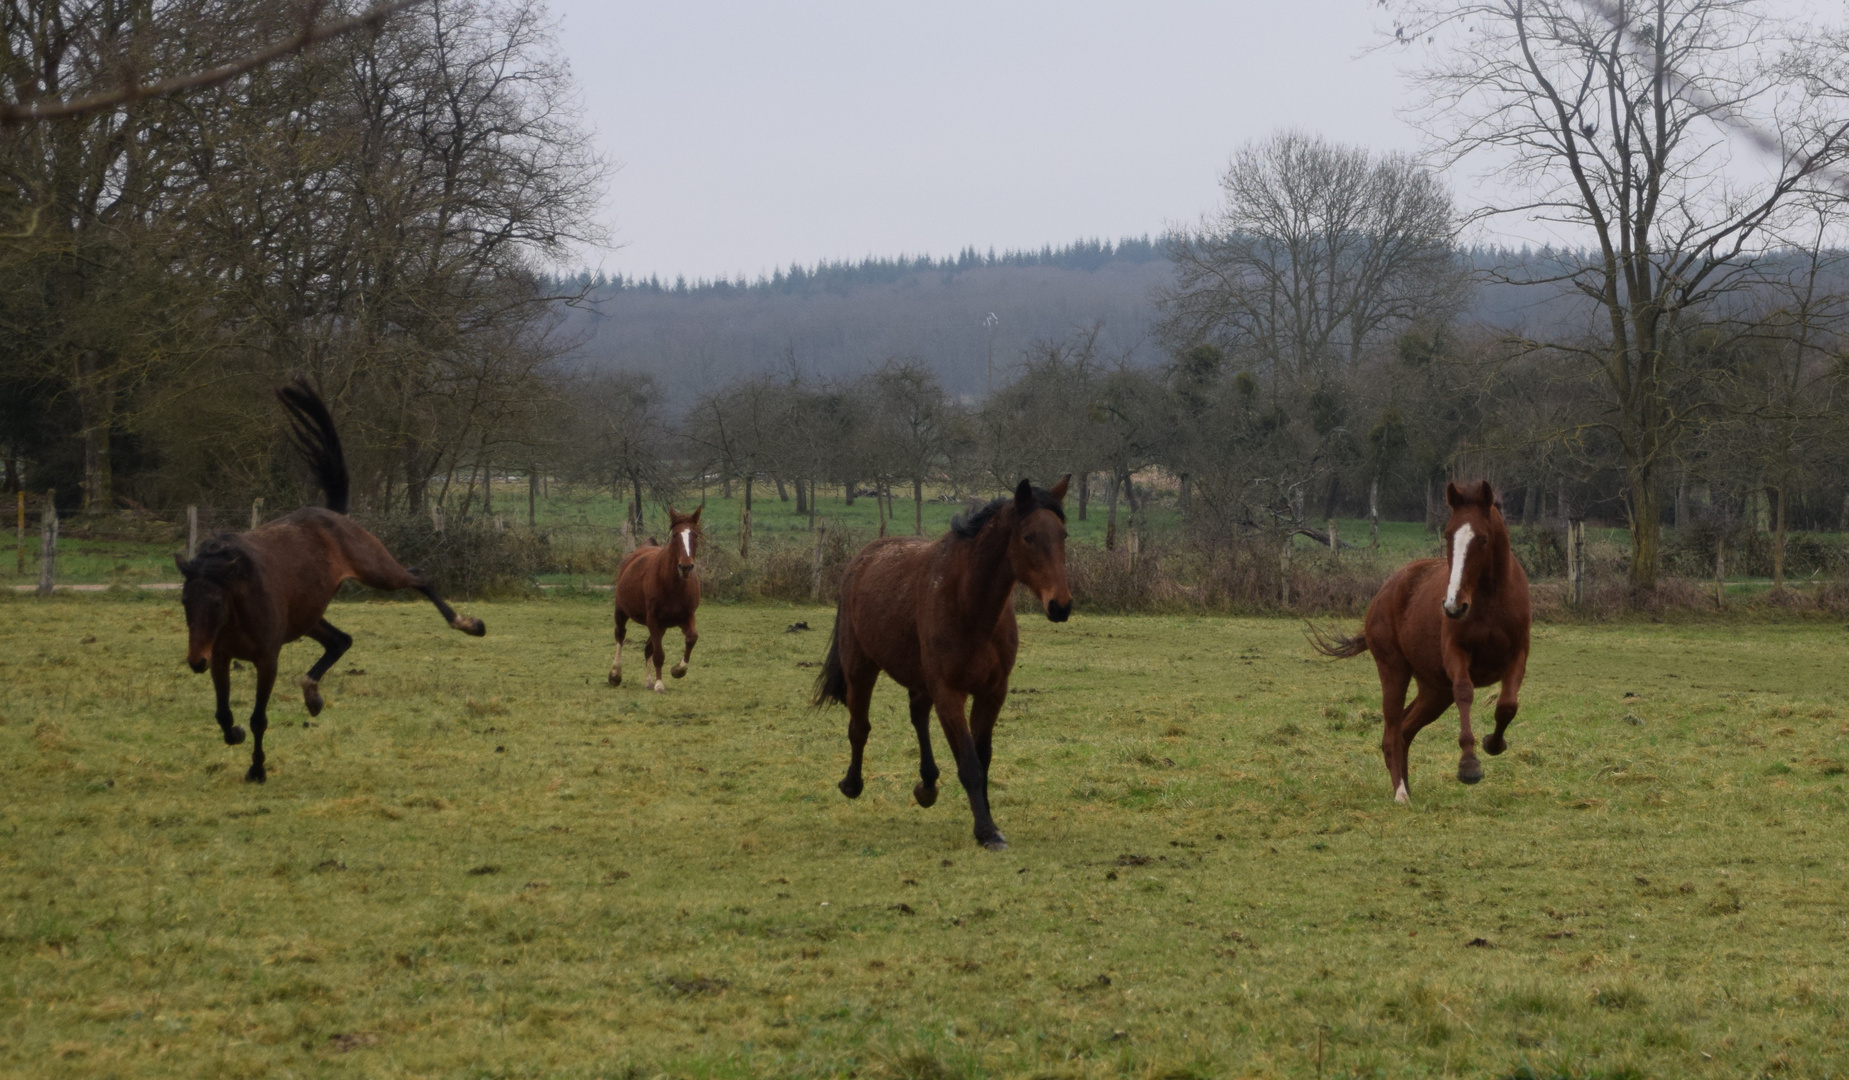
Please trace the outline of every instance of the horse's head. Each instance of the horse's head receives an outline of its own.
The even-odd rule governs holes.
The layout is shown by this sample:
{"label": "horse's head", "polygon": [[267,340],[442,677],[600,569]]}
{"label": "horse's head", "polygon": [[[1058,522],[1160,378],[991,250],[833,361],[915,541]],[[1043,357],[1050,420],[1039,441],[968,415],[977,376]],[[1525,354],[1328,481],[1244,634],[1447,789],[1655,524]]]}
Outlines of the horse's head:
{"label": "horse's head", "polygon": [[1048,618],[1055,622],[1065,622],[1071,613],[1072,599],[1066,571],[1065,543],[1067,536],[1063,503],[1070,478],[1068,474],[1050,490],[1034,488],[1026,478],[1021,481],[1014,496],[1015,524],[1009,543],[1009,560],[1016,579],[1033,591],[1042,603]]}
{"label": "horse's head", "polygon": [[681,579],[689,578],[695,568],[695,561],[702,539],[700,521],[703,505],[690,514],[681,514],[672,507],[669,508],[670,526],[670,544],[676,570]]}
{"label": "horse's head", "polygon": [[1498,540],[1506,537],[1506,526],[1491,484],[1487,480],[1474,484],[1447,484],[1446,499],[1451,511],[1445,531],[1449,578],[1443,608],[1448,618],[1457,619],[1466,614],[1478,588],[1491,567]]}
{"label": "horse's head", "polygon": [[206,670],[214,642],[230,618],[233,595],[251,578],[253,564],[248,553],[232,543],[215,538],[202,545],[197,555],[189,561],[175,555],[176,565],[183,576],[182,601],[188,628],[187,664],[197,674]]}

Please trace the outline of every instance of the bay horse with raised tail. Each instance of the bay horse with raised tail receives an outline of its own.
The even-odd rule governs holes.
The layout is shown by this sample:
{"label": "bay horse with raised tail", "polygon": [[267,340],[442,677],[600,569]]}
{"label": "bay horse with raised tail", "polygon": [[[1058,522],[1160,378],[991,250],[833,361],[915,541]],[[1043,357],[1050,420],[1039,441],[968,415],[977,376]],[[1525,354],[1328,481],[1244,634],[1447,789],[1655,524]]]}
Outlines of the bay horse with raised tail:
{"label": "bay horse with raised tail", "polygon": [[701,594],[695,563],[702,539],[700,520],[703,506],[684,516],[670,506],[670,537],[666,547],[652,541],[625,556],[619,567],[615,591],[615,653],[607,681],[612,687],[622,684],[621,659],[629,620],[641,622],[649,632],[644,655],[644,689],[666,692],[661,670],[666,659],[663,638],[666,628],[680,627],[684,642],[683,659],[669,672],[677,679],[684,676],[697,641],[696,614]]}
{"label": "bay horse with raised tail", "polygon": [[324,708],[318,682],[351,646],[353,638],[327,621],[325,612],[342,581],[353,579],[382,590],[415,589],[428,597],[451,627],[480,638],[486,632],[481,620],[459,616],[420,572],[400,566],[377,538],[348,517],[349,480],[337,431],[325,404],[304,379],[275,391],[291,420],[293,441],[325,493],[324,507],[305,507],[246,532],[217,535],[203,542],[191,561],[174,556],[183,578],[182,599],[189,635],[187,663],[196,674],[211,669],[217,703],[216,718],[227,746],[243,743],[246,731],[235,724],[229,702],[229,667],[234,658],[252,663],[257,674],[256,697],[248,728],[255,741],[246,781],[261,783],[267,779],[264,747],[268,701],[274,686],[281,646],[307,636],[323,646],[324,653],[300,682],[307,711],[314,717]]}
{"label": "bay horse with raised tail", "polygon": [[[1328,640],[1316,634],[1312,644],[1325,655],[1342,658],[1372,653],[1382,687],[1384,723],[1382,750],[1396,802],[1409,803],[1408,755],[1414,736],[1455,702],[1460,720],[1458,780],[1473,785],[1482,778],[1470,716],[1477,688],[1500,682],[1494,730],[1482,743],[1489,755],[1500,755],[1506,748],[1505,731],[1516,716],[1530,645],[1531,609],[1529,583],[1511,550],[1509,531],[1490,483],[1447,485],[1446,497],[1451,513],[1445,529],[1446,558],[1412,561],[1389,578],[1369,606],[1361,635]],[[1411,682],[1417,682],[1417,693],[1409,707],[1405,699]]]}
{"label": "bay horse with raised tail", "polygon": [[[1065,562],[1066,527],[1063,506],[1069,475],[1047,491],[1022,480],[1012,498],[1001,498],[954,518],[950,532],[935,541],[911,537],[881,538],[861,549],[845,570],[831,643],[815,688],[814,704],[841,703],[848,708],[851,761],[838,789],[851,800],[862,793],[863,752],[870,731],[869,708],[875,682],[882,671],[907,690],[920,753],[920,780],[913,793],[922,808],[935,803],[939,773],[932,751],[928,718],[934,706],[973,814],[975,840],[990,850],[1006,850],[1007,842],[992,820],[987,793],[993,729],[1006,696],[1020,641],[1012,601],[1017,582],[1034,592],[1051,622],[1066,622],[1072,603]],[[975,702],[966,720],[965,703],[971,697]]]}

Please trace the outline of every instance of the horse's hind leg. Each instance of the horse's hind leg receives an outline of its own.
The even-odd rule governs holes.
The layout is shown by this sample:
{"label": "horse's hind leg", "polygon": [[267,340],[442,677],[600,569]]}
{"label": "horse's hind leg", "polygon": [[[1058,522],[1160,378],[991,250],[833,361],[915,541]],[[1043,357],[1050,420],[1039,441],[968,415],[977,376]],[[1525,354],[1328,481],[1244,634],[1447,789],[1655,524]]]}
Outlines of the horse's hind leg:
{"label": "horse's hind leg", "polygon": [[608,677],[609,685],[613,687],[620,686],[622,681],[621,666],[622,653],[629,619],[618,603],[615,609],[615,650],[612,664]]}
{"label": "horse's hind leg", "polygon": [[684,677],[688,669],[691,654],[698,640],[698,635],[695,623],[695,617],[690,613],[683,627],[684,651],[683,658],[671,671],[672,676],[678,679]]}
{"label": "horse's hind leg", "polygon": [[246,734],[244,729],[235,724],[229,701],[229,679],[231,659],[228,652],[214,648],[211,659],[211,672],[216,700],[215,718],[221,729],[224,741],[228,745],[237,745],[243,742]]}
{"label": "horse's hind leg", "polygon": [[1404,803],[1410,802],[1409,785],[1409,760],[1411,744],[1419,731],[1440,716],[1453,703],[1448,687],[1421,685],[1415,698],[1406,711],[1399,726],[1400,742],[1397,754],[1399,769],[1397,778],[1396,801]]}
{"label": "horse's hind leg", "polygon": [[912,691],[910,699],[910,716],[918,738],[920,763],[919,767],[920,781],[914,790],[914,797],[922,808],[934,805],[938,796],[937,783],[941,773],[935,761],[930,734],[931,701],[929,695],[920,691]]}
{"label": "horse's hind leg", "polygon": [[1519,708],[1519,691],[1525,676],[1527,653],[1525,649],[1516,659],[1502,679],[1495,714],[1495,729],[1483,742],[1484,750],[1493,756],[1502,754],[1506,748],[1504,733],[1515,717]]}
{"label": "horse's hind leg", "polygon": [[649,677],[647,672],[651,663],[653,672],[651,688],[658,693],[665,693],[666,685],[662,669],[665,662],[665,648],[664,641],[665,627],[652,624],[649,627],[649,636],[645,660],[645,682]]}
{"label": "horse's hind leg", "polygon": [[311,667],[302,681],[305,705],[310,716],[318,716],[324,704],[318,688],[318,682],[352,645],[352,638],[323,619],[307,636],[323,645],[325,651],[322,657]]}
{"label": "horse's hind leg", "polygon": [[859,798],[864,786],[862,770],[865,746],[870,732],[870,720],[869,715],[871,695],[877,676],[877,671],[871,677],[860,679],[849,678],[846,696],[846,703],[849,714],[848,736],[850,745],[850,764],[844,777],[836,786],[849,799]]}
{"label": "horse's hind leg", "polygon": [[1410,670],[1404,666],[1377,660],[1377,668],[1382,688],[1383,732],[1381,746],[1385,764],[1396,801],[1409,802],[1409,794],[1403,781],[1404,771],[1402,728],[1406,711],[1406,696],[1411,680]]}
{"label": "horse's hind leg", "polygon": [[277,656],[271,655],[256,662],[257,680],[255,702],[249,725],[253,740],[252,763],[246,775],[247,782],[264,783],[267,778],[263,745],[267,724],[267,706],[277,674]]}
{"label": "horse's hind leg", "polygon": [[356,578],[367,586],[388,591],[411,589],[422,593],[437,609],[451,627],[477,637],[485,635],[485,626],[479,618],[462,618],[444,600],[425,576],[415,568],[407,568],[398,563],[375,537],[355,526],[353,530],[358,536],[343,536],[342,542],[343,551]]}

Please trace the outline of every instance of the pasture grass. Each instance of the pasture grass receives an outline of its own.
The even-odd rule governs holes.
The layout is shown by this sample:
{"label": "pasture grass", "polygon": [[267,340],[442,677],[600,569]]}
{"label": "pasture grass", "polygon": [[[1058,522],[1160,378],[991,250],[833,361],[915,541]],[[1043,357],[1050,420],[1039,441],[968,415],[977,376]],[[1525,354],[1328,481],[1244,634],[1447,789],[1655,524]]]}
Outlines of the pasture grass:
{"label": "pasture grass", "polygon": [[[1313,658],[1291,620],[1079,616],[1061,627],[1030,620],[994,760],[995,811],[1013,849],[981,852],[954,781],[933,810],[909,805],[916,760],[899,692],[879,691],[863,798],[841,798],[845,715],[805,704],[833,613],[818,608],[708,606],[690,677],[646,694],[634,645],[626,685],[609,689],[606,605],[573,598],[465,605],[489,624],[482,641],[448,631],[423,603],[342,602],[329,614],[357,643],[324,684],[330,707],[309,727],[294,684],[313,647],[286,649],[266,787],[241,782],[249,750],[218,741],[208,679],[184,671],[182,617],[172,596],[0,599],[0,1074],[43,1077],[392,1076],[1326,1077],[1708,1077],[1841,1075],[1845,1041],[1846,721],[1842,629],[1826,625],[1538,627],[1523,714],[1477,788],[1456,784],[1450,717],[1415,745],[1412,808],[1388,801],[1371,667]],[[234,683],[240,715],[252,695],[247,670]]]}

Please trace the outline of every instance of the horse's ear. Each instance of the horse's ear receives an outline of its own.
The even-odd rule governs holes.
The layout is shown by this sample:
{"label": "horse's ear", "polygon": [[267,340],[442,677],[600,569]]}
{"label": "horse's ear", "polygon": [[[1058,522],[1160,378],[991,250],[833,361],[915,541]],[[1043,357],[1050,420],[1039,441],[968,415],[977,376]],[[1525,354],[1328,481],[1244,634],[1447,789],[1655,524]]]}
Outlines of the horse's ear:
{"label": "horse's ear", "polygon": [[1051,493],[1055,499],[1063,504],[1064,499],[1067,493],[1071,476],[1069,472],[1057,482],[1051,490]]}
{"label": "horse's ear", "polygon": [[700,520],[704,504],[702,504],[686,519],[697,526]]}
{"label": "horse's ear", "polygon": [[1484,509],[1488,509],[1497,504],[1496,496],[1491,483],[1487,479],[1481,482],[1481,488],[1479,496],[1479,500]]}
{"label": "horse's ear", "polygon": [[682,515],[678,512],[676,508],[671,505],[668,508],[668,513],[671,526],[679,523],[682,519]]}
{"label": "horse's ear", "polygon": [[195,576],[197,571],[191,563],[183,559],[181,555],[177,553],[173,556],[175,564],[184,579],[189,580]]}
{"label": "horse's ear", "polygon": [[1023,477],[1015,492],[1015,507],[1018,514],[1024,516],[1032,512],[1035,507],[1035,503],[1032,486],[1029,479]]}
{"label": "horse's ear", "polygon": [[1447,505],[1453,509],[1457,509],[1465,500],[1455,483],[1449,481],[1446,486],[1445,496]]}

